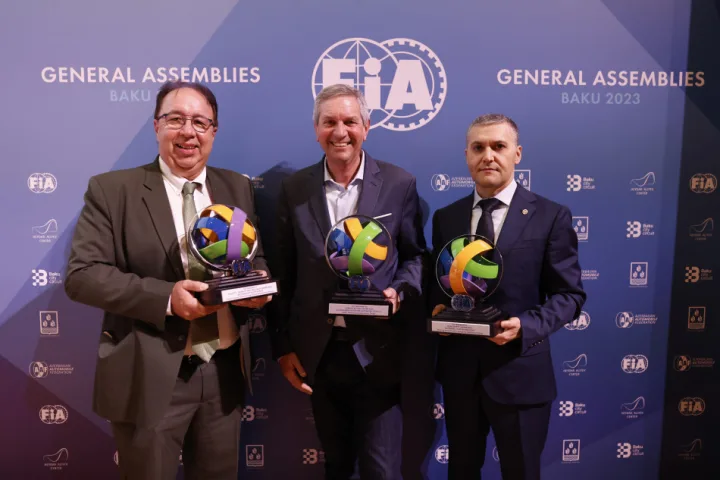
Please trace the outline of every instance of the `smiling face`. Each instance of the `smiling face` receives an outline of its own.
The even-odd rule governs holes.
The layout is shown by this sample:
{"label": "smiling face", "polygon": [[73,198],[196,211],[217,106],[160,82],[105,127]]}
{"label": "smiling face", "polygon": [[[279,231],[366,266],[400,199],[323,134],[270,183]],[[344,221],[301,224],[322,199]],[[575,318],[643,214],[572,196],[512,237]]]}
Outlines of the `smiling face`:
{"label": "smiling face", "polygon": [[[154,120],[154,127],[159,147],[159,154],[175,175],[191,180],[197,177],[205,166],[211,152],[217,128],[213,126],[203,133],[198,133],[192,125],[192,120],[186,121],[181,128],[177,129],[168,128],[167,116]],[[212,120],[214,116],[212,107],[201,93],[190,88],[180,88],[169,93],[164,99],[160,108],[158,116],[169,114],[178,114],[183,116],[192,117],[200,116]]]}
{"label": "smiling face", "polygon": [[367,136],[369,129],[369,124],[363,124],[359,102],[353,96],[338,96],[328,99],[319,106],[319,114],[315,130],[317,139],[325,153],[330,165],[339,164],[348,165],[359,162],[363,143]]}
{"label": "smiling face", "polygon": [[467,164],[471,175],[475,182],[477,190],[481,197],[486,198],[493,197],[513,181],[515,165],[520,162],[522,155],[522,147],[517,144],[517,137],[514,131],[508,123],[503,122],[498,124],[478,125],[470,129],[467,136],[467,145],[465,151]]}

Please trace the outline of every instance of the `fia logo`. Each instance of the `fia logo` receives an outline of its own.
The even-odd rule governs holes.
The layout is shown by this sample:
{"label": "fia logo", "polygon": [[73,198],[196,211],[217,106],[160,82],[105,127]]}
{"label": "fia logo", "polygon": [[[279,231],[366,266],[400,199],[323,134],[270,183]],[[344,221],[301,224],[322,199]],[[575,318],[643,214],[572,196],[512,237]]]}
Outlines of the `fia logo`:
{"label": "fia logo", "polygon": [[588,328],[591,322],[591,318],[589,314],[585,311],[581,311],[580,315],[576,319],[571,322],[567,323],[564,327],[568,330],[573,331],[579,331],[584,330]]}
{"label": "fia logo", "polygon": [[34,378],[43,378],[47,377],[49,373],[49,369],[48,365],[44,362],[39,361],[35,361],[30,364],[29,369],[30,375]]}
{"label": "fia logo", "polygon": [[629,443],[617,443],[617,458],[630,458],[632,450],[632,445]]}
{"label": "fia logo", "polygon": [[531,190],[531,170],[527,169],[528,170],[515,170],[514,175],[515,181],[521,186],[528,190]]}
{"label": "fia logo", "polygon": [[643,355],[638,354],[636,355],[627,355],[622,359],[621,363],[621,367],[624,372],[630,374],[640,374],[645,372],[649,366],[647,357]]}
{"label": "fia logo", "polygon": [[706,324],[706,306],[691,306],[688,310],[688,330],[699,331],[704,331]]}
{"label": "fia logo", "polygon": [[437,420],[440,420],[444,418],[445,411],[444,410],[444,405],[441,403],[435,403],[432,409],[432,417]]}
{"label": "fia logo", "polygon": [[60,405],[46,405],[41,407],[39,411],[39,416],[42,422],[46,424],[62,424],[66,422],[68,418],[68,410],[64,406]]}
{"label": "fia logo", "polygon": [[380,42],[365,38],[349,38],[339,41],[325,50],[316,63],[312,76],[312,89],[314,99],[323,88],[335,84],[342,83],[362,90],[370,110],[370,128],[380,127],[395,131],[410,131],[424,126],[434,118],[443,106],[447,93],[447,82],[445,69],[436,54],[427,46],[415,40],[404,38],[391,39]]}
{"label": "fia logo", "polygon": [[264,316],[260,314],[249,314],[247,322],[248,322],[249,331],[253,334],[257,334],[261,333],[265,331],[267,325],[266,320]]}
{"label": "fia logo", "polygon": [[580,459],[580,439],[573,439],[567,440],[567,439],[563,441],[562,462],[578,462]]}
{"label": "fia logo", "polygon": [[441,445],[436,449],[435,453],[435,457],[436,461],[442,464],[447,464],[449,461],[449,449],[448,445]]}
{"label": "fia logo", "polygon": [[589,237],[589,217],[585,216],[573,216],[572,221],[573,227],[578,237],[578,241],[588,241]]}
{"label": "fia logo", "polygon": [[634,323],[634,317],[632,312],[619,312],[616,316],[616,324],[618,328],[623,328],[623,329],[632,327]]}
{"label": "fia logo", "polygon": [[681,372],[686,371],[690,369],[692,365],[692,362],[690,357],[683,355],[676,355],[674,361],[674,370]]}
{"label": "fia logo", "polygon": [[717,179],[714,174],[704,173],[705,174],[699,173],[691,177],[689,185],[692,192],[702,194],[708,194],[714,192],[717,186]]}
{"label": "fia logo", "polygon": [[39,311],[40,323],[40,331],[41,335],[59,335],[59,322],[58,311]]}
{"label": "fia logo", "polygon": [[648,262],[631,262],[630,269],[630,276],[629,281],[631,286],[648,286]]}
{"label": "fia logo", "polygon": [[686,397],[681,399],[678,405],[678,409],[680,413],[684,416],[698,416],[702,415],[705,411],[706,406],[704,400],[698,397]]}
{"label": "fia logo", "polygon": [[434,191],[446,191],[450,189],[450,176],[446,174],[434,174],[431,179],[431,186]]}
{"label": "fia logo", "polygon": [[260,467],[264,467],[264,445],[246,445],[246,466],[256,468]]}
{"label": "fia logo", "polygon": [[28,179],[27,184],[30,191],[37,194],[46,193],[48,194],[54,192],[57,187],[57,181],[55,176],[49,173],[32,173]]}

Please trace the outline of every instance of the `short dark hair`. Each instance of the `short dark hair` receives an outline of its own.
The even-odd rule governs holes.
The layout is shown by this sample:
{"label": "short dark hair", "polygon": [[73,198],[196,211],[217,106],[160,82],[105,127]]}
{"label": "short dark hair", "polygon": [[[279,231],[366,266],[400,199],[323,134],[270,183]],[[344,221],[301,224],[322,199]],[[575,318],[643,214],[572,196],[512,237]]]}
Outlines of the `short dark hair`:
{"label": "short dark hair", "polygon": [[473,120],[467,131],[466,136],[470,134],[471,129],[477,126],[482,126],[500,124],[505,123],[509,125],[514,132],[516,137],[516,143],[519,144],[519,130],[517,124],[510,118],[502,114],[492,113],[488,113],[480,116]]}
{"label": "short dark hair", "polygon": [[162,85],[157,94],[154,116],[155,120],[160,113],[160,109],[166,96],[173,91],[184,88],[192,89],[203,95],[203,96],[211,106],[213,113],[213,123],[216,128],[218,125],[218,106],[216,98],[212,91],[206,86],[196,82],[174,81],[168,81]]}

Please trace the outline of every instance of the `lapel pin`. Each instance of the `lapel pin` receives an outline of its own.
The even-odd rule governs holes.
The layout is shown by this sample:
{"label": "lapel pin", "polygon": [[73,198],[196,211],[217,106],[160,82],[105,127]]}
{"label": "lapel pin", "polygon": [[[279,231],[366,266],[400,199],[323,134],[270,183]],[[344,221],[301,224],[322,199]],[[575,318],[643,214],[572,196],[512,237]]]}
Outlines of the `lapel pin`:
{"label": "lapel pin", "polygon": [[522,212],[523,215],[527,215],[528,214],[528,210],[527,209],[523,209]]}

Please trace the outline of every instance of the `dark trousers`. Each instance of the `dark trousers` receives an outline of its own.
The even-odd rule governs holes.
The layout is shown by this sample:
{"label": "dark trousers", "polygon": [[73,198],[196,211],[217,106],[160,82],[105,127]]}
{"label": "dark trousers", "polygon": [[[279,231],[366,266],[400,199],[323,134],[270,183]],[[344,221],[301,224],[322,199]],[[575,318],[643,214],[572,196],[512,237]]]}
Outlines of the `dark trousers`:
{"label": "dark trousers", "polygon": [[326,349],[317,371],[311,399],[317,433],[324,451],[326,480],[348,480],[355,472],[357,463],[360,478],[376,480],[400,480],[402,424],[402,418],[399,406],[399,385],[385,386],[374,385],[369,381],[354,352],[351,341],[344,339],[342,333],[336,331]]}
{"label": "dark trousers", "polygon": [[[234,408],[228,413],[223,412],[218,363],[214,356],[209,363],[199,362],[188,381],[177,378],[171,402],[164,417],[158,424],[148,428],[140,428],[128,423],[112,423],[113,432],[117,445],[121,480],[174,480],[177,476],[181,451],[185,480],[236,480],[238,473],[238,458],[240,423],[240,411]],[[181,374],[194,368],[184,362]],[[239,362],[239,352],[234,352]],[[242,376],[235,381],[242,382]]]}
{"label": "dark trousers", "polygon": [[480,385],[469,391],[444,390],[446,425],[450,453],[449,470],[449,480],[480,479],[485,456],[487,436],[491,427],[496,441],[503,480],[540,480],[541,456],[546,441],[551,410],[551,403],[535,405],[506,405],[497,403],[490,398]]}

